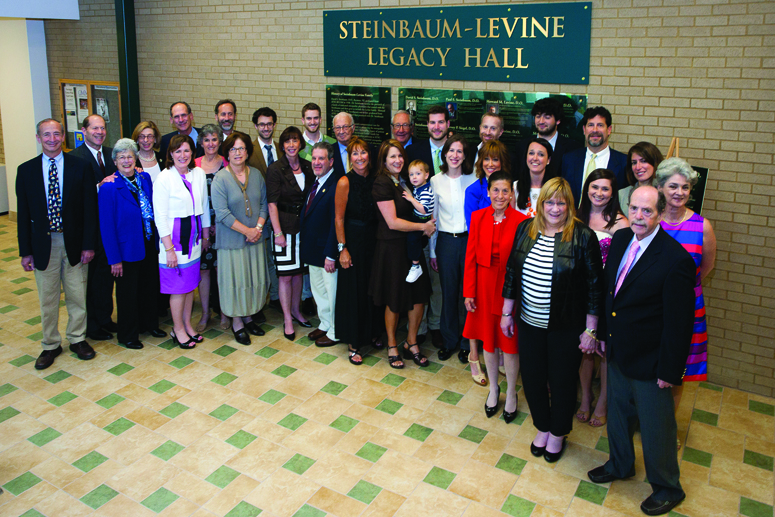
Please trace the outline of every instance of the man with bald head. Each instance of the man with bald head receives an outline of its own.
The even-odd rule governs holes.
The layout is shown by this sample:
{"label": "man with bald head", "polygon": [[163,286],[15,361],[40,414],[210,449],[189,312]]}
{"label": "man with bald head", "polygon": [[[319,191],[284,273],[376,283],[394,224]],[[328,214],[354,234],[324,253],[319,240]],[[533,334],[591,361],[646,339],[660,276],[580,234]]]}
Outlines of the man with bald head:
{"label": "man with bald head", "polygon": [[631,192],[629,210],[630,227],[617,231],[611,242],[605,269],[607,283],[605,319],[601,318],[598,330],[599,352],[606,354],[608,367],[608,420],[607,427],[610,455],[607,463],[588,472],[591,481],[600,484],[631,477],[635,474],[633,441],[634,421],[639,420],[647,479],[654,491],[640,506],[646,515],[660,515],[668,513],[686,497],[679,481],[680,474],[676,451],[677,431],[671,387],[681,384],[692,338],[695,300],[694,294],[695,264],[689,253],[660,227],[659,220],[666,203],[664,197],[653,186],[637,187]]}
{"label": "man with bald head", "polygon": [[[160,147],[162,158],[166,159],[167,150],[172,137],[178,134],[190,136],[195,143],[197,142],[199,129],[193,126],[194,120],[194,116],[190,105],[184,101],[176,101],[170,107],[170,124],[177,130],[162,136]],[[204,156],[204,149],[198,144],[196,144],[196,157]]]}

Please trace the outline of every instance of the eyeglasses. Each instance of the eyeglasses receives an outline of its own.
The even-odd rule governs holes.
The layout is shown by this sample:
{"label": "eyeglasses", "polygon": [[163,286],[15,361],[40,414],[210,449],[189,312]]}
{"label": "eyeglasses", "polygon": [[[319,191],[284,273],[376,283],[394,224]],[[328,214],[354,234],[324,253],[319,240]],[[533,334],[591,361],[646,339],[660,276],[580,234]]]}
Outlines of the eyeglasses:
{"label": "eyeglasses", "polygon": [[138,138],[138,140],[155,140],[155,136],[153,135],[139,135]]}
{"label": "eyeglasses", "polygon": [[245,147],[234,147],[230,149],[229,152],[240,153],[247,151]]}
{"label": "eyeglasses", "polygon": [[334,128],[333,128],[335,132],[342,132],[350,129],[354,126],[351,124],[350,125],[346,125],[334,126]]}
{"label": "eyeglasses", "polygon": [[271,128],[274,126],[274,123],[272,122],[268,123],[258,123],[257,126],[262,129]]}
{"label": "eyeglasses", "polygon": [[413,126],[412,125],[411,123],[404,123],[402,124],[392,124],[392,126],[394,129],[405,130],[409,129]]}

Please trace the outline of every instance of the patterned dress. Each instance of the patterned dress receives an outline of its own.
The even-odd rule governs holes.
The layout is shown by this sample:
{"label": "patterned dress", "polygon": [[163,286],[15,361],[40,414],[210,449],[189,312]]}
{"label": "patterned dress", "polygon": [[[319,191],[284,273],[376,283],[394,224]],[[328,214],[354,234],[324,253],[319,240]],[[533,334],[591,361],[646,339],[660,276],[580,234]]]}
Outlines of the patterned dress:
{"label": "patterned dress", "polygon": [[704,218],[695,212],[689,219],[676,225],[661,221],[662,228],[685,248],[695,261],[696,267],[695,300],[695,313],[694,328],[690,350],[686,366],[684,381],[707,381],[707,338],[706,315],[700,275],[700,266],[702,259],[703,231]]}

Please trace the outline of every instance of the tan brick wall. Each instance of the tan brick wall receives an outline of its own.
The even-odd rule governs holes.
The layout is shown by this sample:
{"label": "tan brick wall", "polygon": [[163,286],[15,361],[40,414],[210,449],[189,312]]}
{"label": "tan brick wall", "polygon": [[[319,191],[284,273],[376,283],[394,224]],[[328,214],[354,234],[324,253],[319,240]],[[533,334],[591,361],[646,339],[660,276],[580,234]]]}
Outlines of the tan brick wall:
{"label": "tan brick wall", "polygon": [[[439,5],[439,0],[365,0],[314,2],[287,2],[223,0],[135,0],[142,116],[156,121],[164,133],[170,131],[167,108],[172,101],[185,98],[193,107],[197,125],[212,121],[212,108],[218,98],[231,97],[238,103],[238,128],[248,129],[251,111],[266,104],[278,111],[280,128],[299,123],[299,108],[309,100],[325,106],[324,84],[358,84],[393,87],[394,105],[397,101],[397,86],[482,90],[541,91],[588,94],[590,106],[605,104],[614,115],[613,147],[625,152],[635,142],[648,139],[666,151],[673,136],[681,138],[681,156],[711,170],[704,213],[715,226],[719,246],[716,268],[704,285],[709,325],[709,380],[770,396],[775,395],[775,189],[772,176],[775,136],[775,3],[770,1],[656,0],[602,0],[593,2],[592,56],[589,86],[510,84],[467,81],[415,81],[327,78],[322,73],[322,9]],[[53,105],[57,112],[59,103],[55,80],[70,75],[117,81],[113,3],[106,0],[81,0],[81,22],[46,22]],[[443,4],[463,4],[457,0]]]}
{"label": "tan brick wall", "polygon": [[4,148],[3,137],[2,124],[0,121],[0,164],[5,164],[5,159]]}

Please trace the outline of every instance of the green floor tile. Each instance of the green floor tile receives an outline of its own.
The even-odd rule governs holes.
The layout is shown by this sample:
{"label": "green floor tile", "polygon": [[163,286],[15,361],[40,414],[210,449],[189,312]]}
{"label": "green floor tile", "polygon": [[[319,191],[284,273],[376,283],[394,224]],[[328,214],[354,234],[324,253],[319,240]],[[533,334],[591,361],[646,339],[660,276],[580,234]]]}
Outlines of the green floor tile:
{"label": "green floor tile", "polygon": [[39,447],[42,447],[57,438],[63,434],[50,427],[43,430],[28,438],[28,442],[29,441]]}
{"label": "green floor tile", "polygon": [[307,420],[306,418],[300,416],[293,413],[290,413],[285,417],[278,422],[278,424],[290,430],[294,431],[303,425]]}
{"label": "green floor tile", "polygon": [[36,476],[32,473],[28,471],[6,483],[3,488],[10,493],[17,496],[41,482],[41,479]]}
{"label": "green floor tile", "polygon": [[324,352],[320,354],[313,360],[313,361],[326,365],[330,364],[336,360],[336,356]]}
{"label": "green floor tile", "polygon": [[744,463],[753,466],[769,471],[773,471],[773,457],[767,456],[753,451],[745,450],[744,455]]}
{"label": "green floor tile", "polygon": [[757,401],[749,400],[749,410],[762,414],[770,416],[775,416],[775,406]]}
{"label": "green floor tile", "polygon": [[177,346],[172,339],[168,339],[157,345],[160,348],[167,350],[171,350],[175,348],[177,348]]}
{"label": "green floor tile", "polygon": [[434,430],[415,423],[410,426],[404,434],[405,436],[424,442],[433,431]]}
{"label": "green floor tile", "polygon": [[164,408],[159,412],[164,415],[170,418],[174,418],[180,415],[189,409],[188,407],[182,404],[177,402],[173,402],[173,403]]}
{"label": "green floor tile", "polygon": [[41,316],[36,316],[25,321],[25,323],[29,325],[36,325],[41,323]]}
{"label": "green floor tile", "polygon": [[224,517],[257,517],[262,511],[262,510],[244,501],[239,502],[232,510],[227,513]]}
{"label": "green floor tile", "polygon": [[[11,256],[13,257],[8,257],[1,259],[2,261],[7,262],[12,262],[18,259],[15,257]],[[1,231],[3,232],[0,232],[0,235],[4,235],[8,232],[5,231]]]}
{"label": "green floor tile", "polygon": [[669,517],[689,517],[684,514],[678,512],[674,510],[672,510],[666,515]]}
{"label": "green floor tile", "polygon": [[36,360],[34,357],[27,355],[23,355],[13,360],[9,361],[9,364],[14,365],[12,366],[20,367],[35,361]]}
{"label": "green floor tile", "polygon": [[723,392],[723,387],[708,383],[709,382],[700,382],[699,385],[700,387],[711,390],[719,392]]}
{"label": "green floor tile", "polygon": [[718,422],[718,416],[717,414],[698,409],[693,409],[691,420],[703,423],[714,426],[717,426]]}
{"label": "green floor tile", "polygon": [[96,451],[92,451],[78,460],[73,463],[73,466],[87,473],[98,466],[105,462],[108,458],[104,456]]}
{"label": "green floor tile", "polygon": [[223,404],[218,408],[210,413],[208,414],[222,421],[226,420],[238,412],[239,410],[226,404]]}
{"label": "green floor tile", "polygon": [[388,373],[380,382],[385,384],[396,387],[400,386],[407,378],[392,373]]}
{"label": "green floor tile", "polygon": [[501,509],[502,512],[515,517],[529,517],[536,505],[536,503],[527,500],[510,494]]}
{"label": "green floor tile", "polygon": [[773,506],[749,499],[745,497],[741,497],[740,508],[740,513],[748,517],[773,517]]}
{"label": "green floor tile", "polygon": [[258,398],[258,399],[262,401],[273,405],[283,399],[287,395],[283,393],[272,389],[270,389]]}
{"label": "green floor tile", "polygon": [[222,489],[229,485],[232,481],[238,477],[241,474],[235,470],[228,467],[228,466],[223,465],[204,479],[214,485]]}
{"label": "green floor tile", "polygon": [[295,372],[297,369],[286,365],[281,365],[270,373],[281,377],[286,378]]}
{"label": "green floor tile", "polygon": [[227,372],[223,372],[211,380],[213,382],[222,386],[226,386],[238,378],[238,377],[234,375]]}
{"label": "green floor tile", "polygon": [[488,433],[488,431],[469,425],[467,425],[461,432],[458,436],[460,437],[478,444],[483,440]]}
{"label": "green floor tile", "polygon": [[214,351],[213,352],[213,353],[222,357],[225,357],[236,351],[236,348],[226,345],[224,345]]}
{"label": "green floor tile", "polygon": [[169,440],[151,452],[151,454],[165,461],[167,461],[183,450],[185,449],[185,447],[171,440]]}
{"label": "green floor tile", "polygon": [[324,517],[327,515],[326,512],[311,506],[305,503],[292,517]]}
{"label": "green floor tile", "polygon": [[303,455],[297,453],[289,460],[282,467],[297,474],[300,475],[304,474],[316,461]]}
{"label": "green floor tile", "polygon": [[58,407],[60,407],[65,404],[79,397],[68,391],[65,391],[49,399],[48,398],[48,402]]}
{"label": "green floor tile", "polygon": [[452,405],[456,405],[463,397],[463,395],[449,390],[445,390],[437,399],[438,400]]}
{"label": "green floor tile", "polygon": [[65,371],[61,370],[44,377],[44,379],[53,384],[55,384],[70,377],[72,375]]}
{"label": "green floor tile", "polygon": [[19,295],[23,295],[25,294],[33,291],[32,289],[25,287],[15,291],[12,291],[12,294]]}
{"label": "green floor tile", "polygon": [[13,305],[6,305],[0,308],[0,314],[5,314],[18,309],[18,307]]}
{"label": "green floor tile", "polygon": [[314,344],[316,342],[312,340],[306,335],[302,336],[294,341],[297,344],[301,346],[308,347]]}
{"label": "green floor tile", "polygon": [[105,409],[109,409],[122,402],[125,398],[115,393],[113,393],[97,401],[96,403]]}
{"label": "green floor tile", "polygon": [[162,380],[147,388],[156,393],[161,394],[176,386],[176,384],[171,382],[167,380]]}
{"label": "green floor tile", "polygon": [[427,367],[423,367],[421,371],[433,373],[434,374],[441,370],[444,366],[443,364],[436,362],[429,361],[429,363]]}
{"label": "green floor tile", "polygon": [[[527,412],[517,411],[517,414],[515,418],[512,422],[514,424],[519,425],[521,426],[529,415]],[[504,420],[504,417],[502,413],[498,420]]]}
{"label": "green floor tile", "polygon": [[47,517],[33,508],[22,514],[18,517]]}
{"label": "green floor tile", "polygon": [[446,490],[452,482],[456,476],[454,473],[438,467],[434,466],[426,476],[423,481],[439,488]]}
{"label": "green floor tile", "polygon": [[141,504],[146,507],[157,513],[162,511],[179,498],[178,495],[162,487],[142,501]]}
{"label": "green floor tile", "polygon": [[609,454],[610,454],[608,439],[607,437],[603,437],[601,436],[598,440],[595,447],[596,450]]}
{"label": "green floor tile", "polygon": [[504,453],[501,457],[495,467],[508,472],[517,475],[521,475],[522,470],[526,466],[527,462],[520,458],[513,456]]}
{"label": "green floor tile", "polygon": [[213,339],[223,334],[224,333],[220,330],[213,328],[211,328],[202,334],[202,336],[208,339]]}
{"label": "green floor tile", "polygon": [[118,495],[118,492],[106,485],[102,484],[81,498],[80,501],[95,510],[102,506]]}
{"label": "green floor tile", "polygon": [[382,488],[361,479],[348,493],[347,495],[352,498],[362,502],[368,505],[372,502],[377,495],[381,492]]}
{"label": "green floor tile", "polygon": [[334,381],[330,381],[320,390],[324,392],[334,396],[338,396],[343,390],[347,388],[347,385]]}
{"label": "green floor tile", "polygon": [[378,461],[387,450],[387,449],[381,446],[375,444],[371,442],[366,442],[362,447],[355,455],[362,458],[374,463]]}
{"label": "green floor tile", "polygon": [[337,419],[330,424],[330,427],[334,428],[343,432],[347,433],[355,427],[359,422],[358,420],[348,417],[344,415],[340,415]]}
{"label": "green floor tile", "polygon": [[0,410],[0,423],[1,423],[19,414],[21,412],[10,406],[7,407]]}
{"label": "green floor tile", "polygon": [[172,366],[176,368],[181,369],[196,361],[188,357],[184,356],[180,356],[174,360],[169,363]]}
{"label": "green floor tile", "polygon": [[20,284],[32,280],[29,278],[24,277],[20,277],[10,281],[15,284]]}
{"label": "green floor tile", "polygon": [[598,505],[602,505],[608,490],[604,487],[582,480],[581,481],[575,493],[575,497],[578,497],[587,501]]}
{"label": "green floor tile", "polygon": [[36,332],[25,337],[33,341],[41,341],[43,337],[43,333],[41,332]]}
{"label": "green floor tile", "polygon": [[19,388],[11,384],[7,383],[1,386],[0,387],[0,397],[4,396],[17,390]]}
{"label": "green floor tile", "polygon": [[135,423],[130,421],[125,418],[121,417],[112,423],[103,428],[104,430],[116,436],[121,434],[135,425]]}
{"label": "green floor tile", "polygon": [[403,406],[403,404],[393,401],[389,399],[384,399],[381,403],[377,405],[375,409],[393,415]]}
{"label": "green floor tile", "polygon": [[268,359],[280,351],[273,348],[267,346],[261,349],[254,354]]}
{"label": "green floor tile", "polygon": [[683,450],[682,459],[689,462],[709,468],[711,467],[712,459],[713,455],[704,451],[699,450],[688,447],[684,447]]}
{"label": "green floor tile", "polygon": [[364,364],[371,367],[375,365],[381,360],[380,358],[373,355],[366,355],[363,359],[363,364]]}
{"label": "green floor tile", "polygon": [[257,438],[257,437],[245,431],[241,430],[236,433],[226,440],[226,442],[235,447],[240,449],[244,449],[248,445]]}

